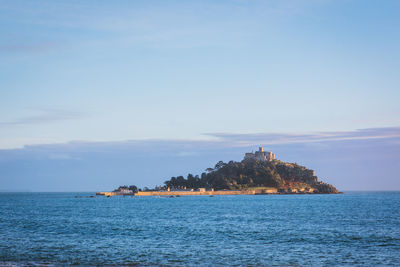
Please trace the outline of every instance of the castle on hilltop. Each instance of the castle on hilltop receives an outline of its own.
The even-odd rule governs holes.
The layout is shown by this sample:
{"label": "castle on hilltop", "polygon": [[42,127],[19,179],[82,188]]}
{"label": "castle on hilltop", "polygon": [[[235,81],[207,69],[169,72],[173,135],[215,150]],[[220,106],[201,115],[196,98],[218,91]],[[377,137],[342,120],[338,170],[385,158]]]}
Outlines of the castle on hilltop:
{"label": "castle on hilltop", "polygon": [[264,152],[263,147],[259,147],[259,150],[254,153],[245,153],[244,159],[242,160],[249,160],[266,161],[270,161],[275,159],[275,154],[269,151],[265,151]]}

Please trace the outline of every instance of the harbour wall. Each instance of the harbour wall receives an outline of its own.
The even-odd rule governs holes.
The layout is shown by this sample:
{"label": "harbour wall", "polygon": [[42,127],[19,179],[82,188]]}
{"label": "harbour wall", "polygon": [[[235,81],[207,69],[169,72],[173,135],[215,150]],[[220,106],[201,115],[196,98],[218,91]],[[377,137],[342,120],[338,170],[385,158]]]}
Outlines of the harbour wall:
{"label": "harbour wall", "polygon": [[135,196],[183,196],[206,195],[246,195],[269,194],[277,194],[278,190],[276,188],[270,188],[272,189],[267,189],[245,190],[234,190],[212,191],[153,191],[139,192],[135,193]]}
{"label": "harbour wall", "polygon": [[127,195],[133,195],[131,194],[125,194],[118,192],[96,192],[96,195],[103,195],[109,197],[107,196],[111,196],[122,195],[120,196]]}

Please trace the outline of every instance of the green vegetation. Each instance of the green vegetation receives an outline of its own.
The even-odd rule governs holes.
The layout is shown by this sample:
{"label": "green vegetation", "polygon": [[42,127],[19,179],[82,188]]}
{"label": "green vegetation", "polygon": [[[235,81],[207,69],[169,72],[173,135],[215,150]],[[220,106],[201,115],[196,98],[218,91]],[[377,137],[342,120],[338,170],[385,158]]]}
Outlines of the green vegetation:
{"label": "green vegetation", "polygon": [[133,185],[128,186],[126,185],[122,186],[120,186],[112,192],[118,192],[124,190],[130,190],[134,193],[137,193],[138,191],[138,190],[137,186]]}
{"label": "green vegetation", "polygon": [[173,177],[164,183],[166,187],[175,188],[213,188],[216,190],[236,190],[265,187],[272,187],[284,190],[288,189],[305,187],[312,188],[321,193],[337,193],[338,191],[332,186],[318,181],[317,177],[314,175],[314,171],[306,168],[295,163],[287,163],[277,160],[263,162],[252,160],[247,161],[237,162],[231,161],[227,163],[220,161],[212,168],[207,168],[206,171],[199,176],[197,175],[188,174],[185,180],[184,176]]}

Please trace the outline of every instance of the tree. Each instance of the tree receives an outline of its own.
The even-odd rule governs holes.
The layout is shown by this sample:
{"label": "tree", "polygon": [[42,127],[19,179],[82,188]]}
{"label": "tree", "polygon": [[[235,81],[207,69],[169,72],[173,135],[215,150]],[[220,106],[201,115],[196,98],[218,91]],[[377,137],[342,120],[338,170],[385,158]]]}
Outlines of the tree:
{"label": "tree", "polygon": [[169,187],[184,187],[195,189],[203,187],[209,187],[217,189],[243,189],[256,186],[270,186],[279,188],[285,185],[285,182],[306,183],[315,183],[318,178],[314,176],[310,177],[310,170],[302,166],[291,163],[286,163],[278,161],[268,162],[253,161],[243,162],[237,162],[231,161],[228,163],[224,163],[223,161],[219,161],[215,166],[215,168],[207,168],[206,171],[201,174],[201,179],[198,175],[188,174],[186,180],[183,176],[173,177],[170,180],[165,182],[165,185]]}
{"label": "tree", "polygon": [[222,168],[222,167],[226,165],[223,161],[219,161],[215,166],[215,169],[218,170]]}
{"label": "tree", "polygon": [[215,170],[212,168],[207,168],[205,171],[208,173],[212,172],[213,171]]}
{"label": "tree", "polygon": [[130,190],[134,193],[138,192],[138,190],[137,186],[133,185],[131,185],[127,188]]}

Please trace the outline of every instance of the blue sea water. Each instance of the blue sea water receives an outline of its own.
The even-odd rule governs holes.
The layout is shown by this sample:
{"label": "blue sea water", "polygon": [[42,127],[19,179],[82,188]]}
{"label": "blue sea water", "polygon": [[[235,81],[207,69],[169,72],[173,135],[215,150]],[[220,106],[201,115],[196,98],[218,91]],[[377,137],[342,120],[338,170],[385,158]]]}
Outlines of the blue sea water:
{"label": "blue sea water", "polygon": [[71,264],[82,265],[196,266],[260,266],[283,265],[288,266],[355,265],[364,266],[385,265],[400,266],[400,192],[348,192],[340,195],[275,195],[241,196],[198,196],[174,198],[142,197],[104,197],[88,198],[92,193],[0,193],[0,265],[36,265],[40,264],[59,265]]}

